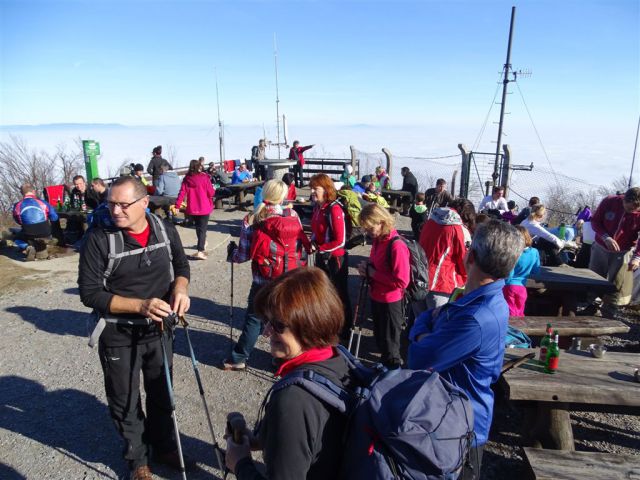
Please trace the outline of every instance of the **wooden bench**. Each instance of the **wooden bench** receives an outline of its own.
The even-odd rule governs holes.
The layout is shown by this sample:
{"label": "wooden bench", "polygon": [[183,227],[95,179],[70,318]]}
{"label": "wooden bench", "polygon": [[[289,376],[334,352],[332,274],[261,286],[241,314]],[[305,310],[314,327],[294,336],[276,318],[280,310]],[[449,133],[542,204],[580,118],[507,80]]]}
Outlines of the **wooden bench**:
{"label": "wooden bench", "polygon": [[397,190],[383,189],[381,192],[382,196],[387,200],[390,206],[400,210],[405,199],[409,200],[411,197],[411,193],[407,191]]}
{"label": "wooden bench", "polygon": [[627,325],[620,321],[591,316],[575,317],[530,316],[523,317],[509,317],[509,325],[518,329],[530,336],[544,336],[546,332],[546,327],[547,323],[551,323],[554,330],[557,330],[560,337],[570,337],[574,336],[595,337],[617,333],[627,333],[631,329]]}
{"label": "wooden bench", "polygon": [[608,453],[592,452],[573,452],[530,448],[524,447],[525,454],[531,468],[532,478],[536,480],[579,480],[621,479],[640,478],[640,456],[625,455]]}

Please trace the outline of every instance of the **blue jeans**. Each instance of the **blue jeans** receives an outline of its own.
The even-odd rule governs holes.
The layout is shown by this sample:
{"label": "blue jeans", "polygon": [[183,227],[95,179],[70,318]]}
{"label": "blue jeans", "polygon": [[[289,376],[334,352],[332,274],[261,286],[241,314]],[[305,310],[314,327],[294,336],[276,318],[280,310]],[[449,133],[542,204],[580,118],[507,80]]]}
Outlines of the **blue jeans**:
{"label": "blue jeans", "polygon": [[243,330],[238,340],[231,353],[231,363],[237,364],[247,362],[251,353],[254,348],[258,338],[263,330],[263,324],[258,318],[253,315],[254,311],[253,301],[256,294],[263,285],[253,282],[250,289],[248,297],[248,302]]}

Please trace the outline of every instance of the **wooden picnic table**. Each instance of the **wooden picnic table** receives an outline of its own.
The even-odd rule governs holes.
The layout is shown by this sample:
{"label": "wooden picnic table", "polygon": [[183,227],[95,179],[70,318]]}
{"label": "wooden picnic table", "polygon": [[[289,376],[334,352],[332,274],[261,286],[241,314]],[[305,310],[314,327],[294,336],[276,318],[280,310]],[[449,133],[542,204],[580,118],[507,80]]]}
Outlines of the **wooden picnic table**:
{"label": "wooden picnic table", "polygon": [[[573,434],[569,414],[569,410],[619,409],[628,410],[634,414],[640,414],[640,384],[634,381],[634,369],[640,367],[640,360],[637,354],[612,352],[607,352],[603,359],[594,359],[588,351],[567,352],[561,351],[559,368],[556,374],[546,374],[542,363],[532,359],[504,373],[501,379],[502,385],[510,401],[520,402],[525,409],[525,417],[522,427],[523,434],[527,436],[531,446],[573,451],[574,446]],[[505,354],[505,362],[532,352],[537,353],[537,349],[510,349]]]}
{"label": "wooden picnic table", "polygon": [[398,209],[402,208],[402,204],[405,198],[410,200],[411,193],[407,191],[399,190],[386,189],[382,189],[381,193],[384,198],[387,199],[391,207]]}
{"label": "wooden picnic table", "polygon": [[595,337],[617,333],[626,333],[630,330],[629,326],[620,321],[591,316],[569,317],[529,316],[523,317],[509,317],[509,325],[519,329],[529,336],[544,336],[546,332],[546,325],[550,322],[554,330],[558,331],[560,337],[569,337],[576,336]]}
{"label": "wooden picnic table", "polygon": [[[245,193],[255,193],[255,189],[265,183],[264,181],[251,181],[235,184],[230,184],[225,186],[225,188],[229,189],[235,197],[236,202],[240,207],[241,209],[245,210]],[[215,208],[222,209],[222,200],[223,199],[219,198],[215,200]]]}
{"label": "wooden picnic table", "polygon": [[530,465],[535,480],[576,480],[627,479],[640,478],[640,457],[638,456],[598,452],[573,452],[559,451],[531,448],[523,448]]}
{"label": "wooden picnic table", "polygon": [[575,316],[579,295],[591,293],[597,296],[616,291],[614,284],[589,269],[577,268],[566,265],[557,267],[542,266],[537,274],[531,275],[527,281],[526,288],[533,290],[545,290],[555,303],[558,311],[558,315]]}

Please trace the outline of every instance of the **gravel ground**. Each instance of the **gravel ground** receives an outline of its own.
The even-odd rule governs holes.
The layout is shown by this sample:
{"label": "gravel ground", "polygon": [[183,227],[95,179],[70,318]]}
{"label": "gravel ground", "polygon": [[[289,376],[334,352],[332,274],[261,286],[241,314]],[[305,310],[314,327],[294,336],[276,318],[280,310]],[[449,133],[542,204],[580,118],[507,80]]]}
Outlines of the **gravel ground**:
{"label": "gravel ground", "polygon": [[[76,282],[78,255],[25,264],[11,260],[3,250],[0,261],[4,279],[0,287],[0,319],[3,329],[0,348],[0,479],[72,479],[127,478],[127,468],[121,457],[121,442],[109,418],[97,352],[86,345],[86,337],[92,321],[88,311],[80,302]],[[242,213],[235,211],[215,211],[209,227],[209,260],[192,262],[191,310],[187,318],[216,433],[221,440],[227,412],[241,411],[252,425],[262,400],[272,381],[272,370],[267,342],[261,339],[246,372],[224,372],[217,368],[229,351],[229,278],[230,268],[224,257],[229,235],[237,236]],[[197,462],[197,469],[189,474],[190,479],[223,478],[216,468],[211,439],[189,358],[184,332],[177,333],[174,361],[175,392],[178,418],[184,450]],[[577,447],[581,450],[640,454],[640,419],[634,416],[597,413],[577,413],[572,415]],[[495,421],[483,464],[483,479],[511,479],[527,471],[518,435],[521,414],[513,407],[499,402],[494,416]],[[235,265],[234,326],[240,327],[251,280],[249,264]],[[640,336],[640,317],[632,311],[620,318],[632,326],[629,334],[604,338],[606,343],[616,349],[638,352]],[[355,264],[368,255],[368,247],[359,247],[350,253],[352,299],[356,299],[358,286]],[[370,362],[378,359],[369,328],[365,328],[361,355]],[[194,230],[179,228],[186,249],[192,254],[195,237]],[[152,466],[157,478],[179,478],[178,474],[165,468]],[[409,219],[400,216],[399,227],[409,230]]]}

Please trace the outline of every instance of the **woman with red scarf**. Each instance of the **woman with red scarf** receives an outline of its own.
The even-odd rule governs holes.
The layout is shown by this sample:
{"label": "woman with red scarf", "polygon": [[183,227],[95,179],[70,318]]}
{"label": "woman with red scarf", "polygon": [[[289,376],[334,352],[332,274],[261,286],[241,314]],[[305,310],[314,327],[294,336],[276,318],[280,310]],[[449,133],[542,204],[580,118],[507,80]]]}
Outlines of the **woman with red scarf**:
{"label": "woman with red scarf", "polygon": [[[324,403],[310,392],[294,384],[283,388],[269,396],[255,434],[246,429],[242,444],[235,443],[231,437],[227,438],[226,465],[240,480],[265,478],[326,479],[337,478],[342,454],[342,439],[347,419],[342,413]],[[317,268],[300,268],[288,272],[262,288],[255,298],[256,315],[265,323],[264,335],[269,338],[272,357],[283,361],[276,375],[286,378],[289,373],[301,369],[319,373],[344,388],[348,385],[349,369],[344,358],[335,348],[344,321],[340,299],[325,274]],[[259,473],[251,457],[251,450],[262,450],[266,471],[266,477]]]}
{"label": "woman with red scarf", "polygon": [[342,207],[337,200],[337,192],[331,178],[325,174],[317,174],[310,178],[311,197],[315,204],[312,216],[311,225],[312,234],[311,241],[316,250],[315,265],[325,271],[336,288],[343,303],[345,322],[345,328],[342,334],[343,339],[347,334],[350,328],[352,319],[350,298],[348,292],[348,253],[345,247],[347,237],[345,215]]}

